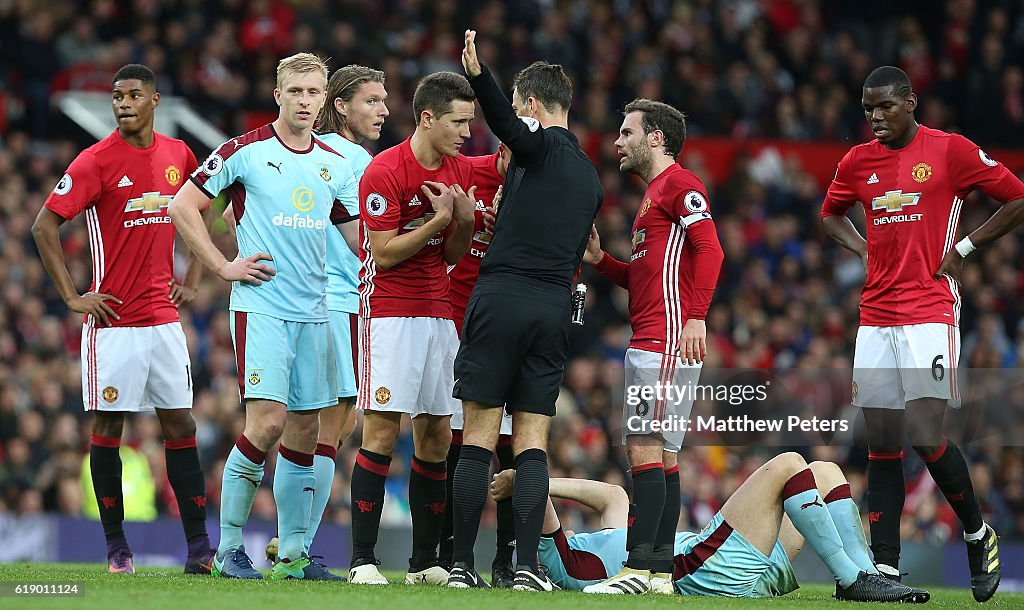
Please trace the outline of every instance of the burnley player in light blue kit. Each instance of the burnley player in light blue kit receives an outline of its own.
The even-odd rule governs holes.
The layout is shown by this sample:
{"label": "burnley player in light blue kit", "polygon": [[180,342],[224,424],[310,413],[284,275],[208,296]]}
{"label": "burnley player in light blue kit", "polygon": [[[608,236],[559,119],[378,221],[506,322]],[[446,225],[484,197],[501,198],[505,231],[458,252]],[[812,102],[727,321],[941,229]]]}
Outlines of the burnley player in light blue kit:
{"label": "burnley player in light blue kit", "polygon": [[[689,596],[768,597],[783,595],[798,588],[791,561],[807,543],[831,571],[837,583],[837,600],[924,603],[930,598],[929,592],[890,581],[879,574],[871,562],[857,507],[850,494],[850,487],[837,464],[826,462],[807,464],[798,453],[786,453],[776,456],[748,477],[700,533],[676,532],[673,565],[673,591]],[[554,584],[564,589],[581,590],[618,572],[626,558],[626,526],[630,511],[629,498],[621,487],[601,482],[575,479],[551,479],[549,495],[576,501],[599,512],[603,529],[589,534],[563,531],[553,505],[548,499],[538,560]],[[512,494],[516,474],[509,469],[494,476],[490,492],[497,501]],[[618,594],[636,593],[630,581],[617,581],[614,588]]]}
{"label": "burnley player in light blue kit", "polygon": [[[319,429],[318,410],[337,404],[335,357],[325,296],[327,232],[336,230],[332,225],[355,219],[348,211],[357,209],[358,183],[348,160],[312,135],[314,122],[324,104],[328,70],[322,60],[306,52],[283,59],[278,66],[275,99],[280,107],[279,117],[272,123],[224,143],[203,162],[171,203],[170,216],[194,253],[223,279],[233,282],[230,303],[241,398],[246,406],[246,426],[225,463],[221,495],[221,537],[213,573],[232,578],[261,578],[245,552],[241,532],[264,472],[265,454],[279,439],[281,443],[274,482],[280,540],[279,560],[270,578],[330,579],[330,575],[304,553],[304,538],[309,524],[315,483],[313,459]],[[229,262],[212,242],[197,211],[222,190],[230,197],[237,226],[238,258]]]}
{"label": "burnley player in light blue kit", "polygon": [[[357,391],[356,374],[358,353],[359,269],[357,222],[339,226],[353,229],[350,233],[328,232],[327,249],[327,304],[336,351],[337,403],[320,411],[320,429],[314,464],[318,485],[314,493],[313,510],[305,540],[307,554],[328,502],[334,477],[336,450],[355,427],[354,405]],[[351,162],[357,181],[373,157],[360,143],[379,139],[382,125],[389,114],[386,104],[387,93],[384,87],[384,72],[359,65],[349,65],[336,70],[327,84],[327,100],[318,123],[319,138]]]}

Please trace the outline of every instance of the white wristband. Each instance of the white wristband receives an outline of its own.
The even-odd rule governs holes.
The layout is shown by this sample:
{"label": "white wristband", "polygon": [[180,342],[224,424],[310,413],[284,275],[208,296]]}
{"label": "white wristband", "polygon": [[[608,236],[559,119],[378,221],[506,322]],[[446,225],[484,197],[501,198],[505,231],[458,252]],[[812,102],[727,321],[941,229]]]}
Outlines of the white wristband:
{"label": "white wristband", "polygon": [[954,245],[955,249],[963,258],[965,258],[976,249],[976,248],[968,235]]}

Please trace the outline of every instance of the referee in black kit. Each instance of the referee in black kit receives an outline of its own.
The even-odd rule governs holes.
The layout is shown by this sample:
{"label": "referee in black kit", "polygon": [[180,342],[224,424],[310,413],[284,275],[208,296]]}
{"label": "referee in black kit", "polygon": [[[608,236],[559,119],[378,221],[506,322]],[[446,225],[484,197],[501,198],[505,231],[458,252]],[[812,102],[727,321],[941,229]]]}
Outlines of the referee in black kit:
{"label": "referee in black kit", "polygon": [[466,311],[461,346],[455,364],[454,397],[462,400],[464,412],[463,446],[454,477],[454,554],[448,585],[457,588],[487,587],[474,570],[474,545],[488,490],[492,452],[497,442],[503,405],[512,413],[516,477],[513,504],[518,564],[512,589],[550,591],[554,587],[538,567],[537,554],[548,492],[547,436],[567,356],[572,278],[578,269],[603,195],[597,172],[568,128],[568,112],[572,99],[571,83],[561,66],[537,61],[515,76],[512,106],[476,56],[475,31],[466,31],[463,65],[491,130],[512,152],[493,235]]}

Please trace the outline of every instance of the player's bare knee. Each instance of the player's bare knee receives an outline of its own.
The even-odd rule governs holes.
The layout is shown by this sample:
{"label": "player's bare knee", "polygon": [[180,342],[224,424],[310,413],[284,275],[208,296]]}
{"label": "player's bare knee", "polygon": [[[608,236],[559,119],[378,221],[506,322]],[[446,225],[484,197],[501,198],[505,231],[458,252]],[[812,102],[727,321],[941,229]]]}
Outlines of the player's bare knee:
{"label": "player's bare knee", "polygon": [[666,471],[678,465],[678,452],[665,450],[663,453],[662,458],[662,462]]}
{"label": "player's bare knee", "polygon": [[195,421],[189,409],[175,409],[173,410],[157,410],[164,440],[177,440],[196,436],[196,428]]}
{"label": "player's bare knee", "polygon": [[244,434],[256,446],[264,450],[268,449],[281,438],[284,428],[284,424],[285,420],[282,413],[281,417],[266,416],[247,419]]}
{"label": "player's bare knee", "polygon": [[607,503],[606,505],[608,509],[620,509],[628,511],[630,502],[629,495],[622,486],[612,484],[608,484],[606,488],[607,492]]}
{"label": "player's bare knee", "polygon": [[830,490],[837,486],[847,482],[839,466],[833,462],[821,461],[815,461],[809,465],[818,486]]}
{"label": "player's bare knee", "polygon": [[663,458],[663,443],[660,439],[650,436],[629,436],[627,439],[627,458],[631,467],[639,466],[658,462]]}
{"label": "player's bare knee", "polygon": [[388,456],[392,455],[397,438],[398,432],[398,426],[394,427],[377,425],[364,425],[362,444],[362,448],[375,453]]}
{"label": "player's bare knee", "polygon": [[787,477],[791,476],[807,468],[807,464],[802,455],[795,452],[785,452],[773,458],[765,465],[767,470],[774,470]]}
{"label": "player's bare knee", "polygon": [[113,438],[121,438],[123,431],[124,413],[120,412],[107,412],[97,411],[93,419],[92,432],[96,435]]}
{"label": "player's bare knee", "polygon": [[431,430],[429,434],[425,434],[415,439],[416,443],[415,452],[420,459],[430,462],[439,462],[445,460],[452,441],[452,435],[451,430],[438,427],[437,429]]}

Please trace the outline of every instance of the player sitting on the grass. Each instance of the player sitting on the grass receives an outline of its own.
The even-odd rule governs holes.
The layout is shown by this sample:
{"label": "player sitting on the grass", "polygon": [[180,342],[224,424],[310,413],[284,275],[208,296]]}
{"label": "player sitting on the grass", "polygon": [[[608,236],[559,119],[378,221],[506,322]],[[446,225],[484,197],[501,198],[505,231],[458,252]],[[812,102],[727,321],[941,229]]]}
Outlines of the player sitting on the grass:
{"label": "player sitting on the grass", "polygon": [[[676,533],[673,578],[676,591],[688,596],[765,597],[783,595],[799,587],[790,560],[800,552],[806,539],[837,580],[836,597],[840,600],[926,603],[931,594],[880,577],[870,560],[858,510],[851,497],[849,485],[838,466],[828,462],[815,462],[809,466],[798,453],[784,453],[768,461],[747,479],[699,533],[683,532]],[[538,558],[555,584],[565,589],[580,590],[617,572],[626,558],[625,542],[629,505],[627,494],[619,486],[581,479],[551,479],[549,496],[575,500],[599,512],[604,530],[592,533],[564,532],[549,497]],[[496,474],[490,489],[496,501],[510,495],[514,487],[514,470]]]}

